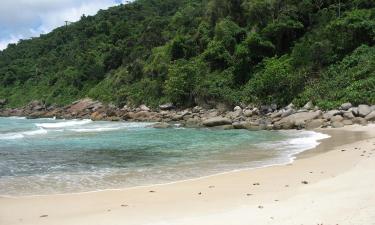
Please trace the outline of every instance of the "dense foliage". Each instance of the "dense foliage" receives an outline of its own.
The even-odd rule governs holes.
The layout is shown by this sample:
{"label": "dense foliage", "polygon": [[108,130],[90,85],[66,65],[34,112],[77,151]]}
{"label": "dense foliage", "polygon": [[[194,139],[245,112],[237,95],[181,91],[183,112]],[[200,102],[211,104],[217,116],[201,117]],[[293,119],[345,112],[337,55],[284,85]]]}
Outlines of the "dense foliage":
{"label": "dense foliage", "polygon": [[153,106],[170,101],[180,106],[201,104],[213,106],[218,103],[237,104],[241,103],[285,105],[293,101],[300,106],[310,99],[322,107],[329,108],[344,102],[375,104],[375,2],[366,0],[178,0],[137,0],[132,3],[103,10],[94,16],[83,16],[79,22],[56,29],[51,33],[10,45],[0,53],[0,98],[7,98],[10,106],[24,105],[33,99],[63,105],[86,96],[119,105],[144,103]]}

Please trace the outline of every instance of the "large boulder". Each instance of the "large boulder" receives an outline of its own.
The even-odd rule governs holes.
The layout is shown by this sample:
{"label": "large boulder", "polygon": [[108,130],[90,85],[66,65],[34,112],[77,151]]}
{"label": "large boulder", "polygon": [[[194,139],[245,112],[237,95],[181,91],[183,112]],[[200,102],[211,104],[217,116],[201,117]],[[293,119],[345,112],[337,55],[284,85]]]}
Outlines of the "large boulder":
{"label": "large boulder", "polygon": [[332,117],[340,114],[340,111],[338,110],[331,110],[323,114],[323,118],[326,119],[331,119]]}
{"label": "large boulder", "polygon": [[243,121],[239,122],[235,122],[232,124],[235,129],[241,129],[256,130],[260,130],[261,128],[258,123],[252,122]]}
{"label": "large boulder", "polygon": [[203,125],[209,127],[219,126],[226,125],[231,125],[232,123],[232,121],[230,119],[222,117],[219,116],[219,117],[210,118],[203,121]]}
{"label": "large boulder", "polygon": [[305,126],[306,129],[314,129],[319,128],[323,126],[325,121],[324,119],[317,119],[313,120],[307,123]]}
{"label": "large boulder", "polygon": [[368,114],[365,118],[367,121],[375,121],[375,111],[372,111],[372,112]]}
{"label": "large boulder", "polygon": [[364,117],[366,116],[372,111],[370,106],[366,105],[359,105],[358,108],[358,114],[360,117]]}
{"label": "large boulder", "polygon": [[294,112],[295,114],[295,110],[291,107],[290,107],[286,109],[281,115],[282,118],[292,115]]}
{"label": "large boulder", "polygon": [[322,112],[318,110],[319,111],[309,112],[299,112],[286,117],[281,119],[280,121],[275,122],[276,127],[279,127],[283,129],[298,128],[303,128],[303,127],[307,121],[308,122],[312,120],[320,118],[322,114]]}
{"label": "large boulder", "polygon": [[102,103],[93,100],[89,98],[85,98],[74,102],[69,106],[67,107],[66,111],[71,113],[76,112],[76,113],[86,111],[84,110],[88,110],[95,111],[103,106]]}

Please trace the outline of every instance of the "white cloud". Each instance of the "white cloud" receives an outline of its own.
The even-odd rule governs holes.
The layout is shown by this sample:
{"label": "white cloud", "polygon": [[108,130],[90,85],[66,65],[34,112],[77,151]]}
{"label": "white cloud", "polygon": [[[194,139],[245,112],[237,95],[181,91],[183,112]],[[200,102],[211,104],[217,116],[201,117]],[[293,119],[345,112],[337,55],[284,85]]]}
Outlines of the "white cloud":
{"label": "white cloud", "polygon": [[[100,9],[104,9],[117,4],[122,1],[116,0],[0,0],[0,50],[5,48],[8,43],[16,43],[21,38],[28,38],[38,36],[40,34],[49,32],[55,28],[64,24],[64,21],[78,21],[82,14],[89,15],[93,15]],[[123,4],[127,2],[122,0]]]}

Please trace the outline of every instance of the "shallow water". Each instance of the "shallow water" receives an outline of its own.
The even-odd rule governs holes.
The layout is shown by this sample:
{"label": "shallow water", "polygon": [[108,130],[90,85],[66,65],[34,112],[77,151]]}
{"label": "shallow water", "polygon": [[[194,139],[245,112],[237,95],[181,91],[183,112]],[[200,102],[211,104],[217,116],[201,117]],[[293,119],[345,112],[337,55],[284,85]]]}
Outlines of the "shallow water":
{"label": "shallow water", "polygon": [[66,193],[121,188],[170,182],[246,168],[251,168],[290,162],[295,154],[314,147],[318,144],[318,140],[327,137],[325,135],[309,131],[267,131],[225,130],[181,128],[177,126],[169,129],[155,129],[150,127],[153,123],[103,122],[94,122],[90,120],[62,120],[42,119],[30,120],[22,118],[0,118],[0,195],[10,195],[14,196],[59,193]]}

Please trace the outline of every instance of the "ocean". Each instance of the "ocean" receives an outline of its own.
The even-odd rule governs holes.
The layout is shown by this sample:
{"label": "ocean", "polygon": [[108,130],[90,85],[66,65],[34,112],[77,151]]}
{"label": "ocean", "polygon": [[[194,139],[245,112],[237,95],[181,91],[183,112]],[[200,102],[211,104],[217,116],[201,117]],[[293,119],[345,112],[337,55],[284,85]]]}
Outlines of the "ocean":
{"label": "ocean", "polygon": [[84,120],[27,119],[20,117],[0,118],[0,196],[21,196],[72,193],[124,188],[173,182],[237,170],[289,163],[294,159],[295,155],[318,145],[320,140],[329,136],[312,131],[298,131],[294,130],[280,131],[223,130],[203,128],[184,128],[176,124],[173,128],[163,129],[152,128],[152,123],[118,122],[111,122]]}

